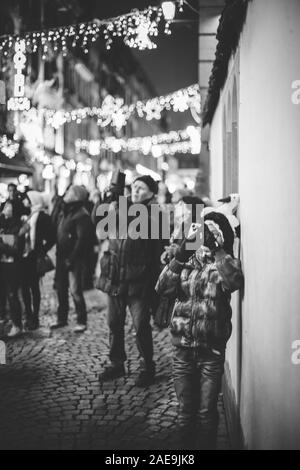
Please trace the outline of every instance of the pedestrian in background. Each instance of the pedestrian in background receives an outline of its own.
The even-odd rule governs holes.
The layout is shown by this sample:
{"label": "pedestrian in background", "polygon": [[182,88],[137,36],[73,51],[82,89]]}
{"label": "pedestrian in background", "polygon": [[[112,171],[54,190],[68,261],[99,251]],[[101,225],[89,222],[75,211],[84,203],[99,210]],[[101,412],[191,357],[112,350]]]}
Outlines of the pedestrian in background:
{"label": "pedestrian in background", "polygon": [[77,324],[73,331],[80,333],[85,331],[87,327],[87,311],[82,286],[82,270],[86,259],[87,245],[88,247],[94,235],[94,230],[90,215],[85,207],[87,192],[85,188],[81,186],[72,185],[68,190],[64,197],[63,204],[63,209],[58,217],[57,240],[57,252],[56,277],[58,300],[57,322],[50,327],[54,329],[68,325],[69,300],[69,288],[74,301],[77,317]]}
{"label": "pedestrian in background", "polygon": [[23,203],[23,195],[18,191],[17,186],[17,185],[13,183],[9,183],[7,187],[8,194],[8,198],[7,199],[1,206],[0,211],[2,211],[4,207],[6,202],[10,201],[14,201],[14,205],[16,209],[16,210],[21,216],[23,213],[24,208]]}
{"label": "pedestrian in background", "polygon": [[8,337],[15,337],[21,334],[22,330],[22,315],[21,306],[18,293],[21,283],[21,275],[20,271],[22,254],[24,246],[24,237],[19,235],[21,226],[20,211],[19,213],[20,206],[16,200],[12,199],[6,202],[3,208],[0,226],[0,289],[3,288],[7,296],[11,317],[12,327],[8,334]]}
{"label": "pedestrian in background", "polygon": [[[129,233],[124,234],[118,233],[113,235],[108,241],[108,249],[103,255],[101,262],[101,273],[98,288],[108,294],[108,323],[110,334],[110,350],[109,354],[110,364],[99,377],[101,381],[109,380],[125,375],[124,363],[126,359],[124,331],[127,306],[129,308],[136,334],[136,344],[141,357],[140,372],[136,382],[137,386],[146,387],[153,383],[155,374],[155,364],[153,360],[153,348],[152,331],[150,323],[151,308],[155,298],[154,286],[160,271],[161,240],[131,238]],[[156,203],[157,183],[149,176],[141,176],[136,178],[132,186],[132,198],[128,201],[128,205],[136,203],[142,204],[147,208],[149,233],[151,225],[151,206]],[[118,220],[125,214],[120,214],[118,204],[114,208]],[[130,224],[130,216],[127,223]]]}
{"label": "pedestrian in background", "polygon": [[44,273],[42,265],[49,250],[54,246],[56,238],[55,229],[50,217],[45,211],[45,203],[42,193],[35,191],[29,191],[27,194],[27,202],[30,213],[22,227],[20,233],[25,236],[25,248],[23,253],[21,266],[22,284],[22,294],[25,307],[26,323],[27,329],[32,330],[39,328],[39,315],[41,298],[40,285],[40,278]]}

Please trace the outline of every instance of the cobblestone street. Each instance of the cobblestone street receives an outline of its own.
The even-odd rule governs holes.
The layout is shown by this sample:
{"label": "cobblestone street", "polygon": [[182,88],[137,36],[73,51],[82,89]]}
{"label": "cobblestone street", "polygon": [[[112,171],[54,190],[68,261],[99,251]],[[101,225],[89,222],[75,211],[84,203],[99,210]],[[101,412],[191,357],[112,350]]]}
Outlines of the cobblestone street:
{"label": "cobblestone street", "polygon": [[[139,362],[131,322],[128,314],[127,329],[128,376],[100,385],[97,376],[107,361],[108,339],[105,297],[99,291],[91,291],[86,293],[89,312],[89,330],[80,336],[71,331],[74,320],[72,310],[70,326],[50,334],[48,328],[56,308],[56,297],[52,290],[52,279],[49,275],[44,282],[41,318],[42,328],[38,332],[28,333],[17,339],[7,341],[7,366],[0,366],[1,393],[0,398],[0,449],[107,449],[111,450],[128,449],[174,449],[174,435],[177,403],[171,378],[170,346],[168,332],[154,330],[155,359],[157,364],[157,373],[155,384],[147,389],[139,389],[134,386]],[[220,419],[218,449],[225,449],[229,447],[221,396],[219,405]]]}

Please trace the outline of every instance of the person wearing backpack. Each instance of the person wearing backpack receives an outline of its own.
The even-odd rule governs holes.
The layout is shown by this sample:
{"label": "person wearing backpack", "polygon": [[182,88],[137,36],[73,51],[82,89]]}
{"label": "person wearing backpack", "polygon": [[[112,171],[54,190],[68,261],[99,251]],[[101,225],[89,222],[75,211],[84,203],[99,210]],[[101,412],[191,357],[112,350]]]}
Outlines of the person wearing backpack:
{"label": "person wearing backpack", "polygon": [[73,331],[78,333],[83,332],[87,329],[87,314],[86,305],[83,293],[82,282],[82,271],[86,258],[87,248],[92,239],[92,234],[95,229],[92,223],[90,215],[85,207],[84,208],[87,195],[87,190],[82,186],[72,185],[68,190],[64,197],[63,204],[63,208],[59,217],[57,232],[57,260],[56,275],[58,299],[59,302],[57,314],[57,322],[50,326],[53,329],[60,328],[68,325],[69,297],[69,288],[75,305],[77,317],[77,324]]}

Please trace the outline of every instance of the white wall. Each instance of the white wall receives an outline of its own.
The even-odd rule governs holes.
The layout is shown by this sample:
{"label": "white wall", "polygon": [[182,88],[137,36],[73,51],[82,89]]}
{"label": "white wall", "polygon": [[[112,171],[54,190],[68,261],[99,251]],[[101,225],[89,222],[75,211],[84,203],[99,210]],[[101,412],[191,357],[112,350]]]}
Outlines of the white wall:
{"label": "white wall", "polygon": [[243,256],[246,279],[243,313],[243,351],[242,420],[246,444],[252,448],[300,448],[300,367],[291,364],[291,343],[296,339],[300,339],[300,222],[298,206],[300,199],[300,107],[291,103],[291,82],[300,77],[300,0],[255,0],[249,4],[248,21],[241,40],[240,70],[240,95],[241,99],[239,127],[240,131],[240,175],[241,213],[243,237]]}
{"label": "white wall", "polygon": [[[223,129],[224,123],[223,116],[226,117],[226,126],[227,130],[231,128],[232,120],[232,101],[234,82],[236,80],[238,96],[239,94],[239,54],[237,53],[230,61],[228,69],[228,77],[224,88],[221,94],[219,103],[210,129],[211,171],[211,178],[210,182],[211,192],[210,196],[213,202],[215,202],[224,195],[223,178]],[[238,420],[238,412],[237,410],[240,398],[240,294],[241,293],[237,292],[232,295],[231,303],[232,311],[232,334],[230,340],[227,345],[226,353],[225,374],[226,379],[225,396],[228,424],[233,435],[233,445],[237,446]],[[235,256],[239,258],[239,244],[237,239],[234,249]]]}
{"label": "white wall", "polygon": [[[291,363],[292,342],[300,337],[300,214],[298,206],[300,199],[300,107],[291,103],[291,83],[300,77],[300,0],[253,0],[249,4],[248,16],[240,44],[239,169],[240,214],[242,231],[242,255],[245,278],[245,291],[242,309],[242,341],[243,345],[242,366],[241,413],[242,428],[246,447],[263,449],[300,448],[300,367]],[[212,174],[211,181],[213,196],[220,185],[220,138],[219,133],[221,112],[219,106],[212,128]]]}
{"label": "white wall", "polygon": [[209,145],[211,158],[210,163],[211,178],[210,183],[210,197],[212,201],[216,201],[223,196],[223,153],[222,130],[222,106],[218,106],[215,115],[214,120],[211,127],[210,136],[210,141]]}

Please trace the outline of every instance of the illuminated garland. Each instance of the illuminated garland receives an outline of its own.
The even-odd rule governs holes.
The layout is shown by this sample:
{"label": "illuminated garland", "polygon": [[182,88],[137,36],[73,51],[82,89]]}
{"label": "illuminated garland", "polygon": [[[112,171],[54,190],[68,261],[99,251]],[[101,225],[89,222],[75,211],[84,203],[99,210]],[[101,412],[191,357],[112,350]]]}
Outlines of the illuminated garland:
{"label": "illuminated garland", "polygon": [[1,136],[0,137],[0,151],[7,157],[11,159],[12,158],[18,153],[19,149],[19,143],[10,139],[5,135]]}
{"label": "illuminated garland", "polygon": [[60,155],[58,154],[50,157],[50,156],[46,154],[45,150],[41,148],[42,149],[36,149],[31,156],[31,162],[41,163],[42,164],[49,169],[50,165],[52,167],[54,172],[57,173],[61,168],[70,172],[83,172],[90,173],[92,169],[92,164],[89,158],[84,162],[77,162],[73,159],[65,159]]}
{"label": "illuminated garland", "polygon": [[[86,54],[92,43],[96,41],[101,34],[103,34],[106,44],[107,49],[110,49],[115,37],[122,38],[125,44],[133,48],[137,48],[141,50],[157,48],[157,45],[151,40],[158,35],[161,23],[163,22],[165,27],[164,30],[165,34],[170,34],[170,22],[164,19],[162,7],[151,6],[141,11],[136,9],[127,14],[108,19],[100,20],[96,19],[90,22],[86,22],[25,33],[24,35],[4,35],[0,37],[0,53],[6,56],[14,49],[14,44],[22,39],[26,40],[25,41],[27,53],[36,52],[38,48],[42,51],[42,56],[44,60],[49,52],[62,52],[65,56],[68,50],[79,46]],[[182,9],[182,0],[177,0],[173,3],[178,6],[180,12]]]}
{"label": "illuminated garland", "polygon": [[98,126],[105,127],[109,125],[119,130],[126,125],[130,117],[135,113],[141,118],[146,118],[146,120],[161,119],[163,110],[172,110],[175,112],[183,112],[189,109],[194,112],[193,116],[198,123],[200,123],[200,108],[201,102],[199,84],[195,84],[164,96],[160,96],[146,101],[137,101],[137,103],[129,105],[124,105],[124,100],[121,98],[115,98],[108,94],[104,100],[101,107],[86,107],[69,111],[59,110],[60,111],[48,110],[44,110],[44,114],[46,119],[47,124],[52,126],[57,129],[67,122],[73,121],[79,123],[84,119],[88,117],[96,117]]}
{"label": "illuminated garland", "polygon": [[157,158],[163,155],[172,155],[176,153],[190,153],[195,154],[200,153],[201,140],[200,137],[200,127],[188,126],[185,130],[173,131],[166,133],[150,136],[125,139],[113,137],[107,137],[103,140],[90,140],[90,141],[78,139],[76,140],[75,145],[77,153],[83,150],[93,156],[98,155],[103,150],[108,150],[114,153],[130,151],[136,151],[146,155],[152,154],[156,158]]}
{"label": "illuminated garland", "polygon": [[246,19],[247,11],[249,0],[243,0],[239,1],[233,0],[227,0],[219,21],[219,25],[217,31],[217,44],[214,62],[209,80],[208,92],[204,106],[202,120],[204,126],[211,123],[219,101],[220,93],[224,86],[228,72],[228,65],[231,57],[238,47],[241,33]]}

